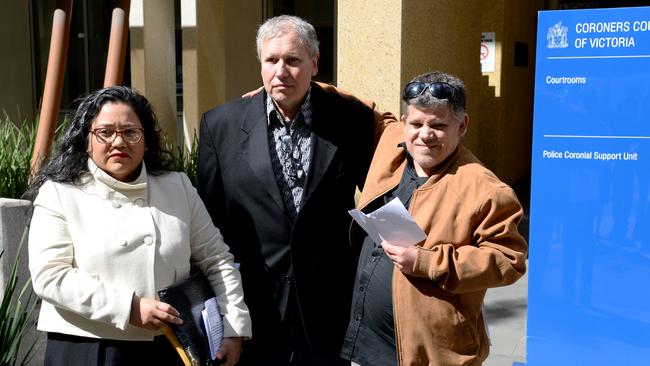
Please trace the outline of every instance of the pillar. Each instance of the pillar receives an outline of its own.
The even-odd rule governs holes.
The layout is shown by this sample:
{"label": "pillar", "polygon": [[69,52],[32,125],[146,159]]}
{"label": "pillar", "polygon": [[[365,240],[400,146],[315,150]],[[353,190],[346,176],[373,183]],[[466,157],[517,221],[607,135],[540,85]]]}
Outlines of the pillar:
{"label": "pillar", "polygon": [[480,82],[480,66],[479,59],[481,6],[470,0],[452,0],[430,1],[404,0],[351,0],[338,2],[337,29],[337,81],[339,86],[356,94],[374,100],[382,110],[387,110],[399,115],[402,88],[410,80],[419,74],[434,70],[444,71],[460,77],[466,84],[468,91],[468,112],[470,116],[469,132],[464,139],[464,144],[480,155],[478,148],[478,131],[471,119],[478,114],[480,97],[478,86]]}
{"label": "pillar", "polygon": [[176,144],[177,136],[176,107],[176,75],[174,1],[140,0],[132,0],[129,17],[131,48],[131,75],[132,87],[144,94],[153,106],[162,129],[166,133],[169,143]]}
{"label": "pillar", "polygon": [[190,147],[194,133],[198,133],[201,114],[211,108],[232,99],[240,97],[243,93],[261,86],[260,67],[256,58],[255,45],[255,38],[257,27],[263,20],[261,0],[228,1],[224,0],[181,0],[183,76],[183,126],[185,147]]}
{"label": "pillar", "polygon": [[510,184],[515,184],[523,179],[527,181],[530,170],[533,109],[533,100],[537,11],[543,7],[543,1],[495,0],[497,1],[482,1],[482,32],[496,32],[496,56],[495,71],[483,74],[480,86],[481,100],[479,122],[481,126],[481,138],[480,142],[483,162],[495,172],[501,179]]}

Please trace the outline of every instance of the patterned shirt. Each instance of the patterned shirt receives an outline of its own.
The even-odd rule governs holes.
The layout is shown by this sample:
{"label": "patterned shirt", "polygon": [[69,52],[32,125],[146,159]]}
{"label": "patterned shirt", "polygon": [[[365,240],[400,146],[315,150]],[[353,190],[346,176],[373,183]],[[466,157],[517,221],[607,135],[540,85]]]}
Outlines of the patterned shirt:
{"label": "patterned shirt", "polygon": [[[271,159],[278,183],[281,189],[285,205],[293,218],[299,211],[305,182],[309,171],[311,154],[311,124],[312,120],[311,95],[311,87],[310,87],[300,108],[293,120],[286,122],[268,93],[266,99],[266,108],[268,128],[268,135]],[[282,177],[277,173],[281,171]]]}

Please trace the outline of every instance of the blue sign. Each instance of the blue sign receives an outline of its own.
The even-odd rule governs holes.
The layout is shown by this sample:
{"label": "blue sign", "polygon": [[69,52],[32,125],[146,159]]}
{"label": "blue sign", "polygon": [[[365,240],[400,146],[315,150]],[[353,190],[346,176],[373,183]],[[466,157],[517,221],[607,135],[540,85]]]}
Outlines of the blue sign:
{"label": "blue sign", "polygon": [[538,24],[532,161],[529,296],[527,332],[527,366],[570,365],[650,365],[650,7],[587,10],[547,11],[539,13]]}

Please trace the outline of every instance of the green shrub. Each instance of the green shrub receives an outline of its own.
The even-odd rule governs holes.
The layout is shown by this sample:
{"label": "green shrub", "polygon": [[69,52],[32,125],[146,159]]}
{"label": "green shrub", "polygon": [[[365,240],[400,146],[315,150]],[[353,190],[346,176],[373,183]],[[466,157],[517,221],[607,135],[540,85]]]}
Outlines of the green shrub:
{"label": "green shrub", "polygon": [[[31,158],[36,138],[37,123],[33,122],[23,121],[19,126],[10,120],[9,116],[5,113],[4,118],[0,119],[0,197],[19,199],[26,190],[31,169]],[[68,121],[66,115],[62,123],[56,128],[52,148],[57,147]]]}
{"label": "green shrub", "polygon": [[30,169],[31,156],[33,149],[36,133],[36,129],[35,124],[24,121],[19,127],[12,122],[5,112],[4,118],[0,119],[0,197],[19,199],[25,191],[27,186]]}
{"label": "green shrub", "polygon": [[166,150],[171,151],[173,156],[172,161],[172,170],[176,171],[183,172],[188,176],[192,184],[196,187],[197,181],[198,153],[198,138],[195,132],[193,136],[191,151],[188,151],[181,145],[174,147],[164,135],[163,138],[163,143]]}
{"label": "green shrub", "polygon": [[[18,360],[21,343],[31,316],[36,306],[36,297],[31,287],[31,282],[29,277],[21,287],[18,287],[18,265],[22,247],[27,241],[28,228],[25,228],[11,271],[6,283],[2,300],[0,304],[0,366],[27,365],[31,359],[31,352],[36,342],[33,342],[29,347],[20,361]],[[0,253],[1,258],[4,251]]]}

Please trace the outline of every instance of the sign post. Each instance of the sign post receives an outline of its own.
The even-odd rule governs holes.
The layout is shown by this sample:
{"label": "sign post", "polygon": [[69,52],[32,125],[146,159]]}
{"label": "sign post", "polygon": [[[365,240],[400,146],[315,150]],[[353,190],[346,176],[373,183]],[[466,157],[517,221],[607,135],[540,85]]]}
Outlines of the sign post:
{"label": "sign post", "polygon": [[527,333],[527,366],[563,365],[646,365],[650,363],[650,7],[588,10],[548,11],[538,13],[538,29],[532,162],[529,294]]}

